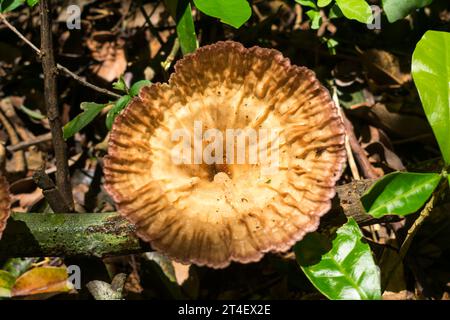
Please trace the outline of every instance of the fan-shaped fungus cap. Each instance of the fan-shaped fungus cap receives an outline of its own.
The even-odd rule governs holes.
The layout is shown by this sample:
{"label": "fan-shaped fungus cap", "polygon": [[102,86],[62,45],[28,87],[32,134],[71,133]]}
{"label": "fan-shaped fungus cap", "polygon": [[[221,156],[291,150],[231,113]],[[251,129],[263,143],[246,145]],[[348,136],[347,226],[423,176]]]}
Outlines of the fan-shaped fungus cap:
{"label": "fan-shaped fungus cap", "polygon": [[10,212],[10,201],[9,186],[5,177],[0,175],[0,239],[2,238],[2,234],[6,226],[7,219],[9,218]]}
{"label": "fan-shaped fungus cap", "polygon": [[[203,47],[179,61],[167,84],[156,84],[142,88],[140,93],[116,119],[110,137],[108,154],[105,159],[105,187],[116,203],[121,214],[137,225],[137,235],[151,243],[152,247],[177,261],[219,268],[227,266],[232,260],[245,263],[259,260],[265,252],[287,250],[307,233],[317,229],[320,217],[330,209],[331,199],[335,194],[335,184],[340,176],[345,159],[343,124],[327,90],[320,84],[311,70],[293,65],[279,51],[257,47],[247,49],[238,43],[227,41]],[[244,151],[244,163],[225,157],[225,150],[212,165],[196,157],[199,146],[205,148],[219,136],[224,137],[227,129],[278,129],[277,145],[272,138],[268,139],[247,140],[259,149],[262,141],[268,142],[268,149],[278,146],[277,170],[264,174],[262,162],[250,162],[250,151]],[[193,135],[186,147],[195,151],[178,162],[174,161],[173,152],[180,146],[179,131]],[[211,128],[221,132],[212,139],[206,132]],[[238,143],[230,148],[239,153]]]}

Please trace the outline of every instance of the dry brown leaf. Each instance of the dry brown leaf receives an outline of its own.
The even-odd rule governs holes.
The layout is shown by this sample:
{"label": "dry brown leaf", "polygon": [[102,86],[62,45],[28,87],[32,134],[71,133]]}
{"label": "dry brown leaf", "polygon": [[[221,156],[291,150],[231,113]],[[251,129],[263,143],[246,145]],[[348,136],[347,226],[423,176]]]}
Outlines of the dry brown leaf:
{"label": "dry brown leaf", "polygon": [[2,236],[2,233],[4,230],[6,226],[7,219],[9,218],[10,212],[10,201],[9,186],[5,177],[1,176],[0,177],[0,240]]}
{"label": "dry brown leaf", "polygon": [[101,78],[108,82],[110,82],[116,79],[126,71],[127,63],[124,47],[124,41],[121,39],[117,39],[111,32],[102,31],[100,32],[95,32],[87,42],[89,48],[92,52],[92,57],[100,63],[91,67],[91,71]]}
{"label": "dry brown leaf", "polygon": [[399,59],[392,54],[386,51],[375,49],[371,49],[363,52],[363,61],[364,67],[370,79],[375,81],[376,83],[385,85],[394,84],[401,85],[411,80],[410,74],[402,72],[400,65]]}

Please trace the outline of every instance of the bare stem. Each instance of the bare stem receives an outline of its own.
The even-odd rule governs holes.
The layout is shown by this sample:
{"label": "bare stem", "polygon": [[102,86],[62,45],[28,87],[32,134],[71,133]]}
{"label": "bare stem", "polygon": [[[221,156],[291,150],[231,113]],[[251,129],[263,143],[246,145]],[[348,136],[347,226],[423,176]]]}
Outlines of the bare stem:
{"label": "bare stem", "polygon": [[42,65],[44,74],[44,85],[45,103],[51,130],[57,170],[56,173],[56,182],[57,188],[61,193],[70,211],[73,211],[73,200],[65,141],[63,138],[62,126],[58,106],[58,98],[56,76],[56,66],[54,58],[53,45],[52,39],[51,16],[49,5],[50,0],[40,0],[41,44]]}

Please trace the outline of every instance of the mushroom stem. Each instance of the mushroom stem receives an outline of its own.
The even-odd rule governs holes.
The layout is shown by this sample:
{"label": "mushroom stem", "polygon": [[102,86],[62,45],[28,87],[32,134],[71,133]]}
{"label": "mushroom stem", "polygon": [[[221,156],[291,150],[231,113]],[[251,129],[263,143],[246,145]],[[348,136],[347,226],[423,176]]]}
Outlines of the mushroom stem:
{"label": "mushroom stem", "polygon": [[[37,213],[13,213],[8,222],[7,227],[0,242],[0,259],[12,257],[57,256],[88,256],[99,257],[137,253],[150,251],[150,247],[141,241],[134,235],[135,227],[124,219],[116,212],[110,213],[49,214]],[[392,220],[392,217],[385,217],[381,220],[373,218],[365,213],[359,201],[360,195],[373,184],[374,180],[362,180],[337,187],[337,195],[333,201],[333,206],[329,214],[322,218],[324,227],[342,222],[342,218],[352,217],[361,225],[368,225]]]}

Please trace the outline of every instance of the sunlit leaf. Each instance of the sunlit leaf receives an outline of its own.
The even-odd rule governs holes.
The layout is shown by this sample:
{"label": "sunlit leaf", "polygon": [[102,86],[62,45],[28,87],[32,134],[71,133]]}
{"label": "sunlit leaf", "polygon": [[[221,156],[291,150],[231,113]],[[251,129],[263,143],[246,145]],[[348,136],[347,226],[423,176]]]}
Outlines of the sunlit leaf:
{"label": "sunlit leaf", "polygon": [[68,279],[67,269],[64,267],[37,267],[28,271],[15,280],[16,281],[12,289],[12,296],[22,296],[39,294],[50,293],[60,293],[67,292],[73,289],[73,285]]}
{"label": "sunlit leaf", "polygon": [[117,116],[128,104],[131,100],[131,98],[129,95],[125,95],[118,99],[114,105],[108,113],[106,119],[106,125],[109,130],[111,130],[114,121]]}
{"label": "sunlit leaf", "polygon": [[64,139],[68,139],[78,132],[90,123],[101,111],[107,104],[99,104],[92,102],[82,102],[80,108],[84,111],[78,115],[63,127],[63,135]]}
{"label": "sunlit leaf", "polygon": [[172,16],[176,21],[176,26],[177,34],[180,44],[181,50],[184,55],[190,53],[194,52],[198,47],[194,24],[192,15],[192,11],[191,6],[188,0],[164,0],[165,3],[169,11]]}
{"label": "sunlit leaf", "polygon": [[311,29],[315,30],[319,29],[321,22],[321,16],[319,11],[315,10],[310,10],[306,12],[311,21]]}
{"label": "sunlit leaf", "polygon": [[13,287],[15,282],[15,278],[13,275],[6,271],[2,270],[0,270],[0,298],[11,297],[11,293],[12,287]]}
{"label": "sunlit leaf", "polygon": [[249,3],[245,0],[194,0],[194,4],[199,10],[208,15],[213,17],[218,18],[224,23],[228,24],[236,28],[240,27],[250,18],[251,14],[251,9]]}
{"label": "sunlit leaf", "polygon": [[333,0],[318,0],[317,3],[318,6],[321,7],[325,7],[329,5],[332,1]]}
{"label": "sunlit leaf", "polygon": [[311,0],[295,0],[295,1],[303,6],[310,7],[316,9],[317,9],[317,6],[315,2]]}
{"label": "sunlit leaf", "polygon": [[124,79],[123,76],[120,76],[118,80],[112,84],[113,88],[117,90],[119,90],[123,92],[128,92],[128,89]]}
{"label": "sunlit leaf", "polygon": [[425,113],[438,142],[443,157],[446,164],[450,164],[450,33],[434,31],[427,31],[420,41],[417,44],[412,59],[412,75],[420,96]]}
{"label": "sunlit leaf", "polygon": [[365,0],[336,0],[336,4],[338,5],[342,12],[345,17],[349,19],[353,19],[365,24],[371,23],[373,19],[372,12],[371,8]]}
{"label": "sunlit leaf", "polygon": [[411,12],[416,9],[421,8],[430,4],[434,1],[432,0],[383,0],[382,3],[383,9],[386,14],[388,21],[392,23],[407,16]]}
{"label": "sunlit leaf", "polygon": [[315,287],[324,295],[328,298],[334,300],[342,300],[346,299],[359,300],[371,300],[380,299],[381,295],[380,282],[380,272],[374,261],[369,245],[361,240],[363,236],[356,222],[351,217],[347,223],[337,230],[335,238],[331,241],[326,237],[316,232],[309,234],[301,241],[296,244],[294,248],[297,260],[304,273]]}
{"label": "sunlit leaf", "polygon": [[361,201],[367,213],[377,218],[384,216],[382,215],[393,214],[403,216],[413,213],[420,209],[430,196],[439,183],[441,176],[435,173],[419,173],[395,172],[387,175],[379,180],[362,196]]}

